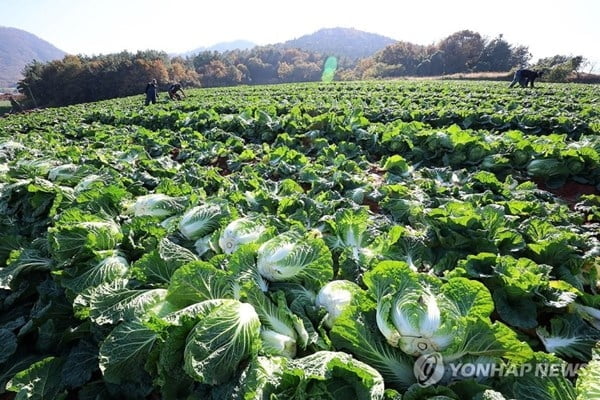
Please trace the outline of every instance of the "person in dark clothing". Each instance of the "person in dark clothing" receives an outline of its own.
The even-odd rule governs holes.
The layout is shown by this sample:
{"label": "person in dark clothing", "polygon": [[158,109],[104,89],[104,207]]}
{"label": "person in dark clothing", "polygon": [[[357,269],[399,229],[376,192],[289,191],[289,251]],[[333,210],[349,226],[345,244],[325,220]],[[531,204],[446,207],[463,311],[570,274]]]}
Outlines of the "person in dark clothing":
{"label": "person in dark clothing", "polygon": [[[180,83],[174,83],[172,84],[171,84],[168,90],[169,97],[173,100],[181,100],[183,96],[185,98],[185,94]],[[180,92],[181,94],[178,93]]]}
{"label": "person in dark clothing", "polygon": [[541,77],[544,71],[539,72],[526,69],[518,69],[515,73],[513,80],[509,86],[511,88],[518,82],[521,87],[527,87],[530,82],[532,88],[534,87],[534,83],[535,79]]}
{"label": "person in dark clothing", "polygon": [[146,107],[149,103],[156,104],[158,92],[157,83],[156,79],[153,79],[152,81],[147,84],[145,91],[146,96],[145,103]]}

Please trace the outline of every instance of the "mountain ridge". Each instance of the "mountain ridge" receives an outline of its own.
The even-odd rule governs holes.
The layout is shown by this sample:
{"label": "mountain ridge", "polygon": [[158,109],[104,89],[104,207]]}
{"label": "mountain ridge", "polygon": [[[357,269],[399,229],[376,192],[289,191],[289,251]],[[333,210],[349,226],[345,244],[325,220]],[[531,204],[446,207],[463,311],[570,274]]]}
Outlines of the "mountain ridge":
{"label": "mountain ridge", "polygon": [[360,30],[353,28],[335,27],[333,28],[323,28],[311,33],[300,36],[286,41],[269,44],[264,46],[258,45],[248,40],[242,39],[226,42],[221,42],[211,46],[205,47],[199,47],[193,50],[182,53],[183,55],[190,56],[197,54],[203,51],[226,51],[238,49],[242,50],[254,48],[254,46],[265,47],[272,46],[280,48],[298,48],[303,50],[344,57],[352,59],[357,59],[371,56],[387,46],[397,42],[397,40],[375,33]]}
{"label": "mountain ridge", "polygon": [[16,86],[17,81],[22,78],[21,72],[25,66],[34,60],[45,62],[57,59],[61,59],[66,53],[45,40],[29,32],[16,28],[0,26],[0,88],[10,88]]}
{"label": "mountain ridge", "polygon": [[334,27],[336,28],[323,28],[316,31],[282,43],[274,45],[281,47],[296,47],[308,51],[312,51],[330,55],[345,57],[352,59],[357,59],[371,56],[386,47],[399,41],[379,34],[364,31],[353,28]]}

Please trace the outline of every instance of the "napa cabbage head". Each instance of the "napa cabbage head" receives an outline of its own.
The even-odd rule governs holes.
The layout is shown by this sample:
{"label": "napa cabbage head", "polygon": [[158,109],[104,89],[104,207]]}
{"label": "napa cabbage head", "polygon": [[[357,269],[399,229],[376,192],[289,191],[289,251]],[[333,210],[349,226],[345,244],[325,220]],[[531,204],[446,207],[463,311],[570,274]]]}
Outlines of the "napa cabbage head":
{"label": "napa cabbage head", "polygon": [[272,282],[295,281],[304,282],[317,287],[333,278],[332,258],[329,250],[322,239],[309,234],[304,235],[296,232],[288,232],[277,236],[262,244],[259,248],[257,254],[257,270],[262,277]]}
{"label": "napa cabbage head", "polygon": [[464,278],[453,278],[444,283],[437,277],[413,271],[407,263],[398,261],[384,261],[364,275],[364,281],[371,295],[376,301],[376,323],[379,330],[390,345],[400,348],[404,353],[415,356],[437,352],[445,356],[452,356],[458,353],[466,354],[470,351],[463,346],[470,340],[465,336],[469,333],[476,335],[481,333],[469,326],[481,327],[476,321],[487,319],[495,307],[491,295],[483,284]]}
{"label": "napa cabbage head", "polygon": [[80,180],[73,188],[75,193],[78,194],[86,191],[92,189],[96,185],[100,186],[105,184],[110,178],[108,177],[96,174],[89,174]]}
{"label": "napa cabbage head", "polygon": [[71,163],[56,166],[51,169],[48,174],[48,180],[55,182],[70,182],[79,180],[77,173],[80,168],[79,166]]}
{"label": "napa cabbage head", "polygon": [[261,326],[262,352],[267,354],[283,356],[289,358],[294,358],[299,347],[305,350],[309,335],[301,319],[291,311],[287,304],[285,294],[281,291],[273,292],[269,296],[256,288],[248,292],[248,301],[255,309],[260,318]]}
{"label": "napa cabbage head", "polygon": [[115,250],[95,251],[95,256],[92,263],[79,263],[73,271],[67,270],[61,277],[61,281],[62,285],[76,293],[82,292],[87,289],[98,286],[101,284],[111,282],[117,279],[125,277],[129,270],[129,263],[122,252]]}
{"label": "napa cabbage head", "polygon": [[52,167],[48,172],[48,180],[49,180],[57,184],[65,185],[70,187],[74,187],[78,185],[80,181],[86,179],[89,175],[93,175],[94,169],[88,165],[78,165],[70,163],[63,164]]}
{"label": "napa cabbage head", "polygon": [[315,303],[317,307],[320,307],[325,309],[327,313],[324,322],[327,327],[331,328],[336,320],[351,302],[354,296],[362,291],[358,285],[352,282],[345,280],[335,280],[328,283],[321,288],[317,295]]}
{"label": "napa cabbage head", "polygon": [[[397,344],[405,353],[416,356],[437,352],[441,352],[449,346],[460,332],[460,324],[455,323],[459,318],[458,313],[453,310],[453,306],[441,295],[435,295],[430,287],[418,287],[398,295],[392,302],[388,315],[382,315],[382,319],[387,322],[390,317],[394,327],[399,335]],[[441,308],[443,306],[443,314]]]}
{"label": "napa cabbage head", "polygon": [[373,241],[373,235],[370,234],[371,222],[369,214],[365,207],[357,209],[344,209],[338,212],[331,218],[325,220],[332,235],[325,236],[325,239],[330,248],[340,251],[348,249],[353,260],[359,260],[360,256],[366,256],[369,260],[373,255],[372,250],[368,248],[369,244]]}
{"label": "napa cabbage head", "polygon": [[297,346],[295,338],[269,329],[261,329],[260,336],[262,341],[263,351],[267,353],[267,354],[278,355],[288,358],[294,358],[297,351]]}
{"label": "napa cabbage head", "polygon": [[179,223],[179,230],[183,236],[190,240],[197,240],[215,231],[219,226],[221,220],[227,216],[229,212],[226,206],[219,204],[208,203],[202,205],[193,207],[184,213]]}
{"label": "napa cabbage head", "polygon": [[266,227],[256,220],[249,218],[239,218],[229,223],[223,230],[219,238],[219,246],[225,254],[232,254],[240,245],[257,242],[266,231]]}
{"label": "napa cabbage head", "polygon": [[179,213],[184,210],[185,199],[183,198],[172,197],[161,193],[155,193],[137,197],[134,203],[130,207],[135,217],[144,216],[148,216],[167,217]]}

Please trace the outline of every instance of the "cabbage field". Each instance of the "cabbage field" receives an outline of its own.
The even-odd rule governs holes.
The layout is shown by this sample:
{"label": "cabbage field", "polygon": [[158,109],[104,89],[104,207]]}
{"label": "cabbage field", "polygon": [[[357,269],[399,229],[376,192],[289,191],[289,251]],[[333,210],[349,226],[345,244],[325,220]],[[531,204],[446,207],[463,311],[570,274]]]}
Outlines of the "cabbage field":
{"label": "cabbage field", "polygon": [[384,81],[315,83],[188,90],[188,97],[175,103],[162,94],[158,103],[144,108],[142,96],[37,111],[0,118],[0,399],[223,399],[554,400],[600,400],[600,86],[541,84],[534,89],[509,89],[501,82]]}

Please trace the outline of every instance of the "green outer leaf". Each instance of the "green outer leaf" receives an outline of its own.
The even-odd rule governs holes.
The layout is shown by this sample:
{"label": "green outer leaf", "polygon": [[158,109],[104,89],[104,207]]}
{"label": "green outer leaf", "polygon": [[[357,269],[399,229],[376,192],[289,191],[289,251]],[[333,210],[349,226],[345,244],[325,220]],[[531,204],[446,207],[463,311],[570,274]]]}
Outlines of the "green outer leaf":
{"label": "green outer leaf", "polygon": [[533,352],[529,345],[519,339],[514,331],[505,325],[499,322],[495,322],[492,324],[487,320],[479,319],[475,320],[471,319],[468,323],[465,333],[465,338],[460,347],[456,349],[453,354],[444,354],[444,361],[451,361],[457,360],[466,355],[493,357],[502,357],[515,362],[522,362],[532,358]]}
{"label": "green outer leaf", "polygon": [[493,298],[496,306],[496,310],[504,322],[512,326],[528,329],[534,328],[538,325],[537,318],[537,308],[535,303],[529,298],[510,298],[504,289],[505,288],[498,288],[493,293]]}
{"label": "green outer leaf", "polygon": [[464,278],[453,278],[441,286],[441,293],[445,294],[448,298],[456,304],[461,315],[467,317],[475,317],[488,318],[494,309],[494,304],[489,290],[480,282]]}
{"label": "green outer leaf", "polygon": [[[312,291],[297,283],[278,283],[272,285],[271,289],[276,292],[275,296],[280,296],[277,292],[283,293],[290,310],[299,319],[296,323],[296,330],[299,334],[301,346],[304,347],[313,344],[315,349],[329,350],[330,347],[318,332],[318,327],[317,323],[322,317],[319,310],[316,305],[316,294]],[[299,329],[301,325],[304,329]]]}
{"label": "green outer leaf", "polygon": [[164,341],[160,347],[157,367],[158,377],[156,380],[157,385],[160,386],[163,397],[169,400],[175,400],[183,397],[179,392],[188,393],[191,387],[194,383],[193,379],[184,371],[184,357],[183,355],[186,342],[186,338],[191,328],[184,326],[176,326],[169,329]]}
{"label": "green outer leaf", "polygon": [[600,399],[600,347],[596,346],[593,351],[592,360],[584,367],[578,370],[578,377],[575,388],[576,390],[577,396],[576,400],[581,400]]}
{"label": "green outer leaf", "polygon": [[137,381],[145,375],[144,364],[158,337],[157,333],[147,327],[139,321],[128,321],[117,325],[105,339],[100,346],[99,355],[99,365],[104,377],[107,382],[118,384],[128,381]]}
{"label": "green outer leaf", "polygon": [[262,400],[271,398],[275,399],[276,394],[283,380],[283,371],[288,368],[290,359],[284,357],[270,356],[258,356],[250,362],[248,366],[242,373],[239,380],[232,380],[230,385],[223,385],[214,389],[212,394],[214,399],[227,399]]}
{"label": "green outer leaf", "polygon": [[6,389],[6,384],[9,380],[13,378],[15,374],[28,368],[33,364],[41,360],[41,357],[29,354],[20,354],[17,351],[13,356],[9,358],[5,364],[0,365],[0,394],[5,393]]}
{"label": "green outer leaf", "polygon": [[380,400],[384,399],[384,381],[380,374],[370,366],[357,360],[347,353],[330,351],[319,351],[302,358],[292,360],[282,357],[266,357],[260,356],[253,360],[241,374],[239,380],[234,379],[231,385],[224,385],[213,390],[213,398],[218,399],[226,398],[231,399],[257,400],[270,399],[302,400],[309,399],[337,399]]}
{"label": "green outer leaf", "polygon": [[7,387],[9,391],[18,392],[14,400],[35,399],[52,399],[57,398],[59,393],[64,389],[64,385],[61,379],[61,368],[64,361],[59,358],[49,357],[33,364],[25,370],[18,373],[8,382]]}
{"label": "green outer leaf", "polygon": [[405,389],[417,381],[413,372],[413,364],[410,358],[398,349],[387,344],[384,338],[377,329],[375,322],[375,310],[362,311],[358,305],[362,302],[362,307],[368,307],[363,299],[354,299],[352,303],[336,320],[331,330],[330,335],[333,346],[337,349],[346,351],[352,354],[359,360],[377,369],[384,378],[387,385],[399,389]]}
{"label": "green outer leaf", "polygon": [[459,396],[449,388],[444,386],[428,386],[424,387],[417,384],[413,384],[403,395],[402,400],[459,400]]}
{"label": "green outer leaf", "polygon": [[88,341],[80,341],[70,352],[62,368],[62,379],[66,386],[73,388],[80,387],[89,381],[92,375],[98,368],[98,347],[94,344]]}
{"label": "green outer leaf", "polygon": [[583,361],[589,361],[592,356],[592,350],[594,346],[600,339],[600,331],[591,327],[578,315],[574,314],[568,314],[564,315],[560,315],[550,320],[550,331],[543,327],[537,327],[536,332],[548,352],[567,359],[575,358]]}
{"label": "green outer leaf", "polygon": [[15,259],[9,259],[6,267],[0,269],[0,289],[11,290],[11,287],[17,286],[21,276],[24,275],[23,279],[27,279],[28,273],[39,271],[47,271],[51,270],[53,263],[51,259],[41,256],[37,250],[31,249],[24,249],[19,251],[15,250],[11,255]]}
{"label": "green outer leaf", "polygon": [[217,269],[211,263],[200,261],[196,261],[187,264],[177,269],[171,278],[167,296],[167,300],[179,307],[185,307],[194,303],[199,303],[205,300],[224,298],[233,298],[233,283],[230,277],[225,271]]}
{"label": "green outer leaf", "polygon": [[165,300],[167,293],[167,289],[126,289],[126,281],[116,281],[110,284],[100,286],[93,291],[90,300],[90,318],[96,323],[100,325],[107,324],[115,324],[121,321],[126,320],[138,319],[143,317],[144,313]]}
{"label": "green outer leaf", "polygon": [[374,268],[364,275],[364,282],[376,299],[383,297],[387,294],[392,294],[403,291],[407,288],[412,288],[416,287],[415,280],[415,274],[410,269],[409,265],[402,261],[382,261]]}
{"label": "green outer leaf", "polygon": [[236,300],[224,299],[202,310],[194,317],[199,321],[188,335],[184,352],[184,368],[187,373],[199,382],[213,385],[224,383],[232,377],[241,362],[256,356],[260,346],[260,322],[258,316],[250,304],[240,302]]}
{"label": "green outer leaf", "polygon": [[558,373],[553,372],[552,366],[560,368],[566,367],[566,363],[554,356],[546,353],[538,352],[525,362],[531,367],[530,371],[523,374],[511,375],[504,376],[497,384],[498,389],[508,397],[520,400],[573,400],[576,398],[575,389],[570,380],[559,371]]}
{"label": "green outer leaf", "polygon": [[[334,388],[329,387],[329,389],[340,390],[340,380],[351,389],[352,398],[358,400],[379,400],[383,398],[384,388],[384,382],[379,372],[370,366],[353,358],[351,355],[340,352],[320,351],[300,359],[295,359],[290,362],[290,369],[283,370],[284,381],[288,371],[302,371],[301,378],[304,381],[316,380],[321,381],[338,380]],[[334,395],[333,398],[340,398]]]}
{"label": "green outer leaf", "polygon": [[166,238],[162,238],[158,244],[157,248],[151,252],[145,254],[133,264],[131,271],[132,275],[143,282],[164,284],[169,283],[174,272],[184,264],[198,260],[197,256],[189,250],[172,242]]}

